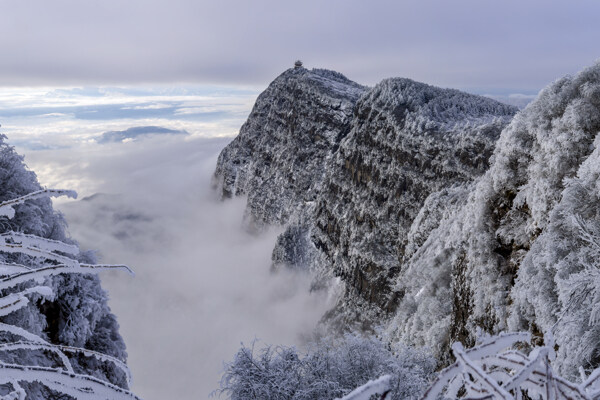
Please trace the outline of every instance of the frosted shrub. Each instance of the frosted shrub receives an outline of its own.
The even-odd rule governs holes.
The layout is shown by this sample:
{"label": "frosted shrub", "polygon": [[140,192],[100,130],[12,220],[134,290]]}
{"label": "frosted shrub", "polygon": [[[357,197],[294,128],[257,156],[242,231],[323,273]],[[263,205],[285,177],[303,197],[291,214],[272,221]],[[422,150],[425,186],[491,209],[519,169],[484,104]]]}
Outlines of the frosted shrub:
{"label": "frosted shrub", "polygon": [[390,375],[391,379],[389,383],[392,390],[387,399],[404,399],[417,398],[426,386],[435,366],[435,361],[428,353],[401,346],[391,347],[376,337],[348,334],[339,339],[327,337],[309,345],[305,354],[300,355],[294,347],[267,346],[259,350],[255,349],[255,344],[251,347],[242,346],[232,361],[226,364],[219,394],[226,394],[233,400],[259,399],[264,400],[326,400],[343,397],[357,387],[383,375]]}

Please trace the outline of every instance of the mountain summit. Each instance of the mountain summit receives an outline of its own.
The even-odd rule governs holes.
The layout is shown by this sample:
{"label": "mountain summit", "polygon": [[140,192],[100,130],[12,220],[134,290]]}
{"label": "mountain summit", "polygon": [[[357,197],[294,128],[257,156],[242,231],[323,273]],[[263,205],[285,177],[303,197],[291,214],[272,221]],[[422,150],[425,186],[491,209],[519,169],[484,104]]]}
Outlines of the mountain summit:
{"label": "mountain summit", "polygon": [[262,93],[239,135],[220,155],[214,179],[222,197],[248,195],[246,221],[255,228],[268,224],[285,225],[273,253],[273,265],[309,270],[317,276],[315,286],[335,287],[339,299],[326,318],[330,323],[346,329],[384,325],[390,337],[415,345],[427,345],[442,359],[449,354],[449,343],[457,340],[472,346],[477,330],[490,333],[511,329],[529,330],[540,339],[545,331],[555,333],[560,373],[573,377],[578,366],[597,366],[600,361],[599,328],[600,277],[597,260],[600,255],[599,191],[597,181],[600,171],[596,146],[600,123],[600,64],[571,77],[560,79],[541,92],[538,98],[523,111],[490,99],[450,89],[443,89],[401,78],[386,79],[372,88],[363,87],[334,72],[301,68],[287,70]]}

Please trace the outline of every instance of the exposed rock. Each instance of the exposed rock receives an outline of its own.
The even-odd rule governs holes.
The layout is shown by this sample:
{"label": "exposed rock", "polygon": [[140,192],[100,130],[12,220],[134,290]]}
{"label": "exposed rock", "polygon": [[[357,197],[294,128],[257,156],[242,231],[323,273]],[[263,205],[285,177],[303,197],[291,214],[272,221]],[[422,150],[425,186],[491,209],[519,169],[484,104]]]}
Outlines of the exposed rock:
{"label": "exposed rock", "polygon": [[595,317],[594,295],[600,288],[600,281],[596,279],[600,249],[594,244],[600,236],[600,220],[598,208],[600,164],[597,147],[600,128],[600,65],[596,65],[572,77],[563,78],[548,87],[504,129],[496,147],[489,170],[477,182],[467,201],[444,219],[409,260],[405,261],[404,272],[397,278],[397,286],[405,293],[395,319],[389,326],[399,340],[431,346],[443,357],[449,342],[459,339],[469,345],[478,328],[490,333],[511,329],[528,329],[536,336],[553,331],[558,348],[557,365],[561,374],[573,378],[579,366],[592,367],[600,362],[599,330]]}
{"label": "exposed rock", "polygon": [[[239,135],[220,155],[214,181],[222,197],[248,195],[247,216],[254,225],[287,223],[287,229],[279,238],[273,253],[273,264],[311,269],[323,283],[330,277],[341,278],[344,293],[330,317],[345,323],[368,323],[377,315],[389,314],[395,310],[402,293],[392,290],[392,284],[400,273],[406,250],[413,252],[421,239],[408,237],[411,229],[423,231],[422,227],[411,228],[428,196],[474,179],[485,171],[496,140],[517,109],[489,99],[449,89],[442,89],[405,79],[387,79],[369,91],[333,72],[300,68],[287,71],[275,80],[260,97]],[[438,206],[427,219],[435,225],[434,213],[441,220],[443,212]]]}
{"label": "exposed rock", "polygon": [[346,296],[360,296],[368,303],[387,313],[394,312],[401,293],[396,293],[391,289],[392,283],[401,272],[412,225],[429,195],[472,180],[485,172],[488,167],[488,161],[501,130],[513,116],[515,109],[492,100],[454,90],[437,88],[405,79],[388,79],[376,86],[358,102],[350,133],[343,141],[332,162],[326,182],[318,198],[314,216],[315,224],[311,237],[314,245],[324,253],[327,261],[323,266],[329,268],[347,284]]}
{"label": "exposed rock", "polygon": [[326,164],[342,138],[348,133],[354,105],[366,88],[351,81],[339,73],[318,69],[308,70],[302,67],[286,70],[259,96],[247,121],[241,128],[240,133],[220,154],[213,182],[220,196],[224,198],[243,195],[247,196],[246,222],[249,228],[260,229],[264,224],[279,225],[285,224],[298,206],[315,199],[327,170]]}

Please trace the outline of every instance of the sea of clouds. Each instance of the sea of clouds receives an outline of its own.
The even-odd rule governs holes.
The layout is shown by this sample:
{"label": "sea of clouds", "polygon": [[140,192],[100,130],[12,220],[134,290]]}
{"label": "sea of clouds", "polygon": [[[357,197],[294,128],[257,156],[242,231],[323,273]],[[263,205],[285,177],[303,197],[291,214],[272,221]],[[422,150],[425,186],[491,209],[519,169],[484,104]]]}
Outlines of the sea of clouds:
{"label": "sea of clouds", "polygon": [[[231,139],[249,112],[255,94],[227,94],[214,100],[220,114],[208,117],[196,111],[170,112],[159,118],[154,114],[116,115],[112,112],[95,120],[84,119],[97,108],[87,92],[84,97],[70,90],[62,101],[76,103],[75,109],[58,111],[45,100],[32,96],[35,101],[46,102],[43,110],[32,110],[27,106],[9,116],[0,114],[3,125],[2,131],[25,157],[26,164],[38,174],[40,182],[47,187],[76,189],[81,195],[77,201],[56,200],[55,205],[65,215],[72,235],[84,249],[96,249],[103,263],[128,263],[136,272],[135,278],[118,272],[102,274],[103,287],[109,292],[111,308],[117,316],[129,353],[129,364],[134,374],[133,391],[147,399],[175,398],[180,399],[206,399],[210,392],[218,388],[223,361],[230,360],[242,342],[249,343],[256,338],[268,343],[301,345],[304,336],[309,335],[330,302],[325,294],[309,293],[309,277],[286,272],[270,273],[270,256],[279,230],[273,229],[255,237],[242,229],[243,199],[221,202],[217,200],[210,181],[218,153]],[[128,109],[159,110],[174,99],[161,93],[160,102],[130,95],[127,101],[116,102],[98,95],[100,109]],[[187,98],[177,109],[193,109],[189,103],[209,107],[210,98],[200,101]],[[28,135],[27,119],[32,121],[33,133]],[[161,127],[149,133],[139,127]],[[106,132],[117,140],[102,140]]]}

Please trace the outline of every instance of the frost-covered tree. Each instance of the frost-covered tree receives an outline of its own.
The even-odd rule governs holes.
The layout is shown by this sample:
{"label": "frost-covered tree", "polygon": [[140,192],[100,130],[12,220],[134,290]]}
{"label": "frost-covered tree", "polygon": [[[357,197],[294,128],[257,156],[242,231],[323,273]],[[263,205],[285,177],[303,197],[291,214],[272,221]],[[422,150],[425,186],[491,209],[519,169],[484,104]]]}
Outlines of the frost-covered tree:
{"label": "frost-covered tree", "polygon": [[[52,287],[51,276],[79,274],[89,275],[105,269],[129,269],[122,265],[102,265],[81,263],[75,257],[80,251],[75,245],[34,235],[11,231],[0,235],[0,254],[18,256],[23,263],[0,261],[0,332],[2,339],[0,343],[0,384],[5,393],[0,393],[1,399],[25,399],[29,393],[29,398],[56,398],[95,399],[138,399],[127,389],[130,379],[130,373],[124,362],[118,358],[91,349],[51,343],[43,337],[43,320],[34,320],[33,329],[24,329],[23,317],[29,315],[24,311],[31,303],[42,304],[47,300],[54,300],[56,294]],[[63,195],[76,196],[74,192],[55,190],[40,190],[21,197],[0,203],[0,218],[15,218],[15,207],[38,198]],[[82,359],[94,359],[100,370],[109,367],[119,371],[127,384],[119,386],[82,369]],[[65,326],[74,322],[67,319]]]}
{"label": "frost-covered tree", "polygon": [[[0,322],[24,330],[54,345],[83,348],[108,355],[124,362],[127,356],[124,343],[118,331],[118,325],[107,304],[107,294],[101,287],[97,274],[61,273],[48,275],[41,283],[51,289],[54,295],[42,301],[41,295],[33,293],[29,294],[30,301],[21,308],[0,318]],[[13,245],[21,243],[20,239],[35,236],[75,247],[75,242],[67,236],[65,220],[62,215],[53,210],[51,200],[45,195],[29,199],[14,205],[14,217],[0,216],[0,226],[1,242]],[[22,156],[18,155],[13,148],[5,143],[6,136],[0,134],[0,204],[42,190],[34,173],[25,166]],[[75,372],[89,375],[123,388],[128,388],[127,375],[114,363],[104,361],[78,353],[73,353],[69,360]],[[49,264],[60,264],[60,261],[50,261],[18,251],[0,251],[0,262],[4,267],[7,274],[18,272],[24,266],[34,269],[45,267]],[[45,352],[35,351],[13,350],[9,352],[0,351],[0,361],[7,363],[18,363],[34,365],[54,365]],[[21,382],[21,386],[26,390],[29,399],[42,399],[69,398],[51,391],[38,383]],[[57,257],[63,255],[82,264],[92,264],[96,262],[94,254],[90,252],[66,253],[50,250]],[[29,288],[32,282],[21,282],[17,288],[2,290],[2,295]],[[0,331],[0,343],[19,340],[8,332]],[[0,395],[12,389],[10,385],[0,386]]]}
{"label": "frost-covered tree", "polygon": [[391,346],[374,336],[362,336],[355,334],[348,334],[340,338],[325,337],[309,345],[305,354],[299,354],[294,347],[268,346],[258,350],[253,347],[242,346],[232,361],[225,365],[225,370],[218,393],[227,394],[233,400],[259,399],[264,400],[315,400],[340,398],[354,390],[358,386],[383,375],[390,375],[391,394],[386,399],[406,399],[415,398],[424,390],[437,362],[428,353],[399,345]]}
{"label": "frost-covered tree", "polygon": [[598,183],[600,168],[600,63],[572,76],[558,80],[542,91],[536,100],[512,119],[497,141],[489,170],[481,177],[469,184],[434,193],[426,200],[410,230],[405,258],[395,288],[402,296],[395,316],[388,325],[396,338],[412,345],[428,345],[439,357],[450,363],[452,341],[459,341],[467,346],[472,344],[478,327],[492,334],[507,330],[528,330],[541,340],[544,332],[551,331],[556,339],[557,357],[554,367],[566,378],[576,379],[580,365],[589,371],[600,365],[600,326],[594,316],[596,303],[598,259],[594,236],[600,231],[600,194]]}
{"label": "frost-covered tree", "polygon": [[548,227],[540,236],[523,261],[520,272],[512,292],[516,305],[509,321],[513,329],[529,328],[534,325],[540,330],[553,332],[558,346],[558,359],[556,365],[559,372],[572,379],[578,375],[579,366],[589,371],[600,365],[600,195],[597,185],[600,156],[597,139],[594,151],[581,166],[576,177],[566,181],[560,201],[550,215]]}

